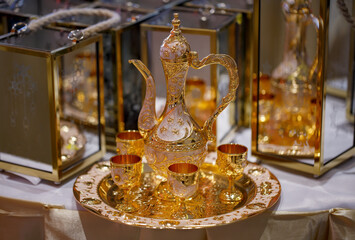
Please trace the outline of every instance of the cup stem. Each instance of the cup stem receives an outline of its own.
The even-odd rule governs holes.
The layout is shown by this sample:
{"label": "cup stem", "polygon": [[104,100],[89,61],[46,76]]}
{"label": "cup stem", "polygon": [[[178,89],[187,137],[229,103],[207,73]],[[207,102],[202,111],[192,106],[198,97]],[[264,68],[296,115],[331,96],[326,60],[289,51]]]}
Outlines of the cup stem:
{"label": "cup stem", "polygon": [[228,185],[229,183],[228,190],[231,194],[232,193],[236,192],[235,186],[234,185],[234,181],[233,177],[229,176],[228,179],[228,183],[229,181]]}
{"label": "cup stem", "polygon": [[183,198],[177,197],[177,201],[176,199],[177,205],[177,210],[173,213],[171,217],[174,219],[190,219],[194,218],[193,214],[189,211],[188,210],[186,206],[185,199],[186,198]]}
{"label": "cup stem", "polygon": [[131,193],[131,189],[126,189],[126,187],[123,191],[124,195],[119,207],[118,208],[119,210],[130,213],[137,211],[138,209],[132,205],[130,201]]}
{"label": "cup stem", "polygon": [[235,179],[232,177],[228,177],[228,188],[221,191],[220,196],[219,194],[220,199],[223,203],[230,204],[237,204],[242,200],[243,196],[241,192],[235,188],[234,181]]}
{"label": "cup stem", "polygon": [[128,199],[129,189],[125,188],[126,189],[123,189],[124,196],[123,197],[123,202],[126,203],[128,202]]}

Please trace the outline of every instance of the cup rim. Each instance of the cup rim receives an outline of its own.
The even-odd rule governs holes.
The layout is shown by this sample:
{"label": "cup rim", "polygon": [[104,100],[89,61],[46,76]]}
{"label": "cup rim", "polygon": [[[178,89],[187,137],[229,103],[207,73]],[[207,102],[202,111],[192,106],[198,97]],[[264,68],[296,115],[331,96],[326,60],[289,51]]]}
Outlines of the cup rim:
{"label": "cup rim", "polygon": [[[167,169],[168,169],[168,171],[175,175],[185,175],[194,174],[199,171],[199,167],[195,164],[189,163],[176,163],[169,165]],[[174,167],[178,168],[178,164],[179,166],[180,164],[184,164],[189,166],[188,168],[188,172],[178,172],[171,169],[172,168],[176,168]]]}
{"label": "cup rim", "polygon": [[[234,143],[226,143],[228,144],[223,144],[218,146],[217,149],[217,151],[223,154],[229,155],[233,155],[237,156],[247,154],[248,150],[248,149],[245,145]],[[228,146],[234,146],[240,148],[245,150],[241,150],[241,152],[230,152],[223,149],[227,147]]]}
{"label": "cup rim", "polygon": [[[143,140],[143,137],[138,130],[124,130],[126,131],[122,131],[116,134],[116,142],[123,141],[134,141]],[[137,136],[138,137],[132,138],[127,138],[123,137],[123,138],[120,136],[124,135],[122,136],[126,135],[130,136],[131,135]]]}
{"label": "cup rim", "polygon": [[[111,164],[116,166],[133,165],[137,164],[141,162],[142,162],[142,158],[140,156],[133,154],[118,154],[114,156],[113,155],[110,159],[110,162]],[[133,162],[124,162],[120,163],[113,161],[116,159],[123,156],[129,157],[128,158],[128,160]]]}

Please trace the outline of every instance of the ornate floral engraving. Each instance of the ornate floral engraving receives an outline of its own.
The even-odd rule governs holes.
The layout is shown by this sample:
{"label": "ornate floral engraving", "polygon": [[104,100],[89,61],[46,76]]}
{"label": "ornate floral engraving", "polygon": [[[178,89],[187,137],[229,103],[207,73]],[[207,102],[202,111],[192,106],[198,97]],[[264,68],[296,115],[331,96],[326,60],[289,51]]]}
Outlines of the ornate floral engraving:
{"label": "ornate floral engraving", "polygon": [[253,175],[257,176],[264,173],[265,170],[261,168],[254,168],[250,169],[248,173]]}
{"label": "ornate floral engraving", "polygon": [[[33,79],[30,73],[30,67],[25,65],[18,65],[14,66],[14,74],[11,79],[8,80],[9,86],[8,88],[10,93],[9,103],[10,109],[10,127],[17,127],[21,126],[24,131],[24,134],[27,134],[27,131],[31,125],[30,120],[35,113],[36,115],[35,96],[37,89],[37,83]],[[23,114],[23,119],[18,117]]]}
{"label": "ornate floral engraving", "polygon": [[86,198],[82,200],[81,203],[89,205],[96,205],[101,203],[101,200],[93,198]]}
{"label": "ornate floral engraving", "polygon": [[267,182],[263,182],[260,186],[259,189],[262,195],[270,195],[268,194],[272,193],[272,186],[270,182],[269,181],[265,181]]}

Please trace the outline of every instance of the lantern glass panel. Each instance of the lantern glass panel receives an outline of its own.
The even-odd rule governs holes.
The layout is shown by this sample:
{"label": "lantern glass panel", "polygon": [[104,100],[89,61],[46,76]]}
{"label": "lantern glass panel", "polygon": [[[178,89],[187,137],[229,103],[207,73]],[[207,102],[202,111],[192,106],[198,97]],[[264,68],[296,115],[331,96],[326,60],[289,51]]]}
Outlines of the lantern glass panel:
{"label": "lantern glass panel", "polygon": [[62,142],[61,157],[62,161],[73,160],[72,158],[80,156],[85,158],[100,150],[99,138],[100,134],[99,121],[99,94],[96,52],[96,46],[91,44],[63,55],[57,58],[59,76],[61,81],[59,83],[61,94],[59,95],[60,109],[61,114],[60,119],[61,138]]}
{"label": "lantern glass panel", "polygon": [[[354,146],[354,124],[347,118],[346,107],[346,94],[348,90],[348,84],[349,80],[352,76],[352,68],[350,67],[353,60],[353,52],[351,52],[353,42],[351,39],[351,26],[345,19],[338,7],[336,1],[331,1],[330,4],[329,16],[328,41],[326,41],[327,47],[327,54],[325,74],[326,80],[325,96],[324,125],[325,129],[324,134],[324,162],[327,162],[350,149]],[[352,9],[353,5],[352,1],[345,1],[347,5],[348,9]]]}
{"label": "lantern glass panel", "polygon": [[0,71],[2,75],[2,87],[0,89],[0,153],[0,160],[12,163],[46,171],[52,171],[52,157],[55,150],[48,139],[51,139],[51,127],[49,119],[50,115],[50,103],[48,100],[48,92],[49,84],[47,81],[46,59],[41,57],[26,55],[19,53],[0,51],[0,58],[8,64],[0,64]]}

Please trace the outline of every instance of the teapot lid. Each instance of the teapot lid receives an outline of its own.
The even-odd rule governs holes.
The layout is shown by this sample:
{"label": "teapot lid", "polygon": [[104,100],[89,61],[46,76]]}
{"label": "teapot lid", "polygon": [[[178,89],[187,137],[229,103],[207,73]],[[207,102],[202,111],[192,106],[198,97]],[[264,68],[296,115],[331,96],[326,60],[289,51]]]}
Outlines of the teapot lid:
{"label": "teapot lid", "polygon": [[173,28],[170,32],[170,34],[163,42],[160,48],[160,56],[161,60],[172,62],[184,62],[188,61],[189,57],[190,50],[190,46],[185,37],[183,36],[179,27],[180,25],[180,21],[178,17],[178,13],[174,13],[174,18],[172,21]]}
{"label": "teapot lid", "polygon": [[283,8],[286,13],[305,14],[309,14],[310,12],[310,8],[311,0],[283,0],[282,2]]}

